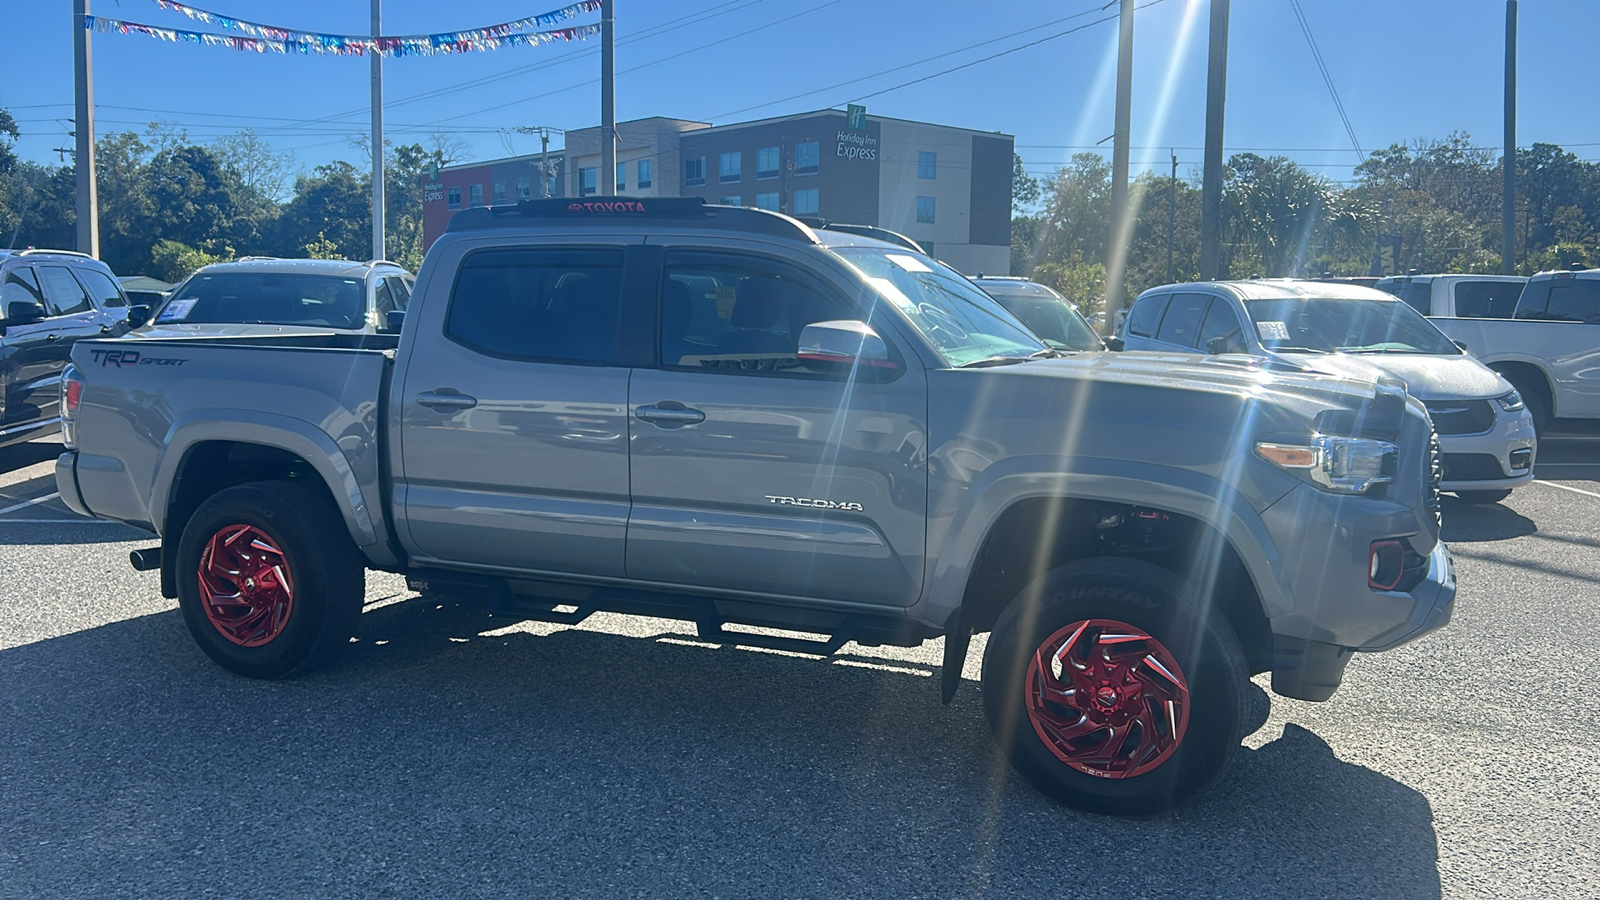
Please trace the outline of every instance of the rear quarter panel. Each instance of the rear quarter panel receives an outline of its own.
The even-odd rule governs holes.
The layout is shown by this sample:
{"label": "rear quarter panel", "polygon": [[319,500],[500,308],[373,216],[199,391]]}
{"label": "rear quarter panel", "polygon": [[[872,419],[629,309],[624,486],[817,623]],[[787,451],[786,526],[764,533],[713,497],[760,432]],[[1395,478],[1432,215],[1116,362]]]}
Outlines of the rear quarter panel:
{"label": "rear quarter panel", "polygon": [[375,564],[392,563],[385,538],[388,532],[380,492],[380,406],[389,360],[382,351],[286,347],[258,341],[80,341],[72,359],[86,377],[78,416],[78,479],[85,503],[94,514],[165,534],[164,512],[175,477],[188,451],[202,441],[235,441],[279,448],[303,457],[321,476],[338,504],[353,538]]}

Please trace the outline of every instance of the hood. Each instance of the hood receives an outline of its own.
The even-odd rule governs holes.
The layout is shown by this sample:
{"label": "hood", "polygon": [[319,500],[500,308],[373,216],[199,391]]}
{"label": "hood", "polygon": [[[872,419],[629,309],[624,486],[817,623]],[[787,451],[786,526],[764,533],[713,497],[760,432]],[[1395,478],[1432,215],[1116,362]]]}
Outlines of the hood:
{"label": "hood", "polygon": [[1274,353],[1273,359],[1301,370],[1347,378],[1373,380],[1384,374],[1403,381],[1411,395],[1423,400],[1461,399],[1488,399],[1508,393],[1513,388],[1501,376],[1470,355],[1451,356],[1416,354],[1316,354]]}
{"label": "hood", "polygon": [[158,325],[147,325],[131,331],[126,336],[133,339],[189,338],[212,337],[260,337],[294,335],[314,335],[363,333],[354,329],[339,329],[322,326],[295,326],[264,324],[200,323],[163,323]]}

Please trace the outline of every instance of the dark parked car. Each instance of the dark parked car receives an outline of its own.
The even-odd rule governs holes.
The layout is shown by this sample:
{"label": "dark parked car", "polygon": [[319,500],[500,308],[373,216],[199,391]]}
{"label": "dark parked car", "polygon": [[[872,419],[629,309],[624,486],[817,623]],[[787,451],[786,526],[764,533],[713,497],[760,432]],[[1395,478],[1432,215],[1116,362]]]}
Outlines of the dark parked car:
{"label": "dark parked car", "polygon": [[0,447],[56,432],[59,427],[58,397],[60,377],[69,360],[72,345],[81,338],[106,336],[121,332],[127,299],[108,266],[98,260],[70,251],[29,249],[20,251],[0,250],[0,388]]}
{"label": "dark parked car", "polygon": [[972,280],[1027,326],[1050,347],[1060,350],[1097,351],[1107,348],[1073,303],[1049,287],[1022,277],[980,276]]}

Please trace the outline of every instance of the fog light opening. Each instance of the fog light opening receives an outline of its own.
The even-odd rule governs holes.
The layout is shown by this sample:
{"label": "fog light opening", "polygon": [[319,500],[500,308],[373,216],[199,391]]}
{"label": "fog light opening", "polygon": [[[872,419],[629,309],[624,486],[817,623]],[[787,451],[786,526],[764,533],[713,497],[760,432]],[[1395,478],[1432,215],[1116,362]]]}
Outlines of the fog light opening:
{"label": "fog light opening", "polygon": [[1397,588],[1404,574],[1404,557],[1402,544],[1397,539],[1372,542],[1369,552],[1369,588],[1380,591],[1392,591]]}

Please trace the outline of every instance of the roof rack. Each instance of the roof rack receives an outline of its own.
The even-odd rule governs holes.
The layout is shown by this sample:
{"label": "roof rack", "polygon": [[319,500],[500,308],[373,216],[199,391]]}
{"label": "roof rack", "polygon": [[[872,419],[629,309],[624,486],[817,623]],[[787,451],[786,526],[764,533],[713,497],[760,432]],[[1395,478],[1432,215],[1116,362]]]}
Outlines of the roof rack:
{"label": "roof rack", "polygon": [[51,254],[72,256],[91,259],[94,258],[90,254],[71,250],[60,250],[44,248],[29,248],[17,252],[17,255],[22,256],[37,254]]}
{"label": "roof rack", "polygon": [[383,259],[373,259],[368,261],[364,264],[369,266],[384,265],[394,266],[400,268],[405,268],[399,264],[389,260]]}
{"label": "roof rack", "polygon": [[824,218],[815,216],[795,216],[797,220],[811,227],[868,237],[883,241],[917,252],[926,254],[927,252],[919,243],[904,234],[876,226],[833,222]]}
{"label": "roof rack", "polygon": [[807,225],[786,215],[759,209],[706,204],[700,197],[657,198],[595,197],[591,198],[560,198],[520,201],[516,204],[474,208],[455,213],[446,230],[452,232],[484,230],[532,225],[569,226],[576,223],[638,226],[643,220],[671,221],[674,225],[749,232],[816,244],[816,235]]}
{"label": "roof rack", "polygon": [[282,259],[281,257],[258,255],[247,255],[232,260],[232,262],[261,261],[269,261]]}

